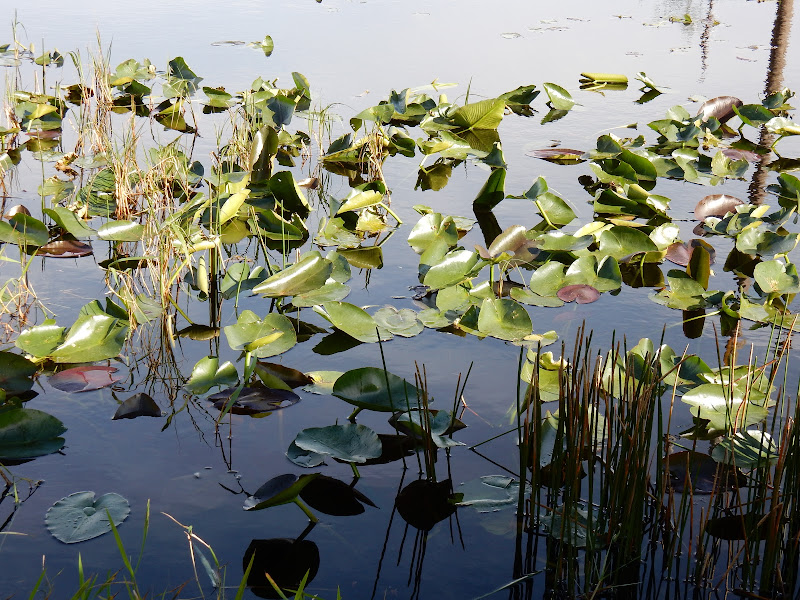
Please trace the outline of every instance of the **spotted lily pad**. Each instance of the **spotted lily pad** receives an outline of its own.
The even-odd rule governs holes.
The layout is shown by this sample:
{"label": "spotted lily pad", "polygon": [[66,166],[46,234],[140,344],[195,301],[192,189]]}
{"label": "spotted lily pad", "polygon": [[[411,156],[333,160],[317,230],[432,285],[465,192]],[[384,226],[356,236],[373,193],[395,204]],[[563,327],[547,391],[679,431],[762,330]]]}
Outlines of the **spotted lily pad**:
{"label": "spotted lily pad", "polygon": [[55,538],[64,543],[75,543],[85,541],[100,536],[112,530],[111,521],[116,526],[120,525],[130,513],[129,503],[125,498],[115,493],[108,493],[96,498],[93,491],[84,491],[71,494],[56,502],[47,512],[45,521],[48,529]]}

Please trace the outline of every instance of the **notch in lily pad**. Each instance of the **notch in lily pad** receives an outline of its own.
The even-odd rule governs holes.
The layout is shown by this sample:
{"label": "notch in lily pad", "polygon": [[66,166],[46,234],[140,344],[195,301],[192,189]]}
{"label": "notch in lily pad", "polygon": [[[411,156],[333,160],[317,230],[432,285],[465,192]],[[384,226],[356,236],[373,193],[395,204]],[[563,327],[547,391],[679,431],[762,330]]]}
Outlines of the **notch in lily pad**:
{"label": "notch in lily pad", "polygon": [[381,412],[392,412],[405,411],[416,405],[422,396],[422,391],[405,380],[383,369],[372,367],[363,367],[345,372],[336,379],[332,391],[333,395],[357,407],[351,416],[351,421],[363,409]]}
{"label": "notch in lily pad", "polygon": [[287,457],[296,464],[306,467],[322,464],[325,456],[329,456],[337,460],[349,463],[356,477],[361,477],[355,463],[365,463],[370,459],[378,458],[382,453],[382,445],[380,439],[372,429],[363,425],[351,423],[315,428],[308,428],[303,430],[298,434],[287,452]]}
{"label": "notch in lily pad", "polygon": [[95,493],[91,491],[84,491],[71,494],[58,501],[47,511],[45,522],[50,533],[61,542],[68,544],[81,542],[98,537],[116,528],[126,519],[130,512],[130,507],[128,501],[120,495],[115,493],[108,493],[96,498]]}

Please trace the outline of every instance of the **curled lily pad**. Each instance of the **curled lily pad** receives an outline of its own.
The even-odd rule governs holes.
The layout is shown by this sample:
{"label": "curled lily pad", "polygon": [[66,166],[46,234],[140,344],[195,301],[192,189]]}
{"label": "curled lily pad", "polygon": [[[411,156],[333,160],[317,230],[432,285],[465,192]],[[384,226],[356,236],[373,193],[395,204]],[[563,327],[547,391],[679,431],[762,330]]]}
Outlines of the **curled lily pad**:
{"label": "curled lily pad", "polygon": [[82,392],[95,390],[110,386],[123,379],[123,375],[113,375],[119,370],[115,367],[101,366],[80,366],[61,371],[52,375],[48,379],[48,383],[53,387],[59,390],[67,392]]}
{"label": "curled lily pad", "polygon": [[117,493],[108,493],[96,498],[94,492],[88,491],[72,493],[56,502],[47,512],[45,521],[48,529],[55,538],[64,543],[75,543],[88,540],[104,534],[112,530],[111,522],[117,527],[126,519],[130,512],[129,502]]}
{"label": "curled lily pad", "polygon": [[720,96],[710,99],[702,104],[698,112],[698,116],[704,121],[712,117],[716,118],[721,123],[723,123],[735,115],[734,107],[738,108],[743,105],[742,100],[733,96]]}
{"label": "curled lily pad", "polygon": [[77,258],[92,255],[93,251],[91,244],[75,240],[54,240],[40,247],[36,255],[55,258]]}
{"label": "curled lily pad", "polygon": [[557,292],[557,297],[565,302],[570,302],[575,301],[579,304],[585,304],[594,302],[600,298],[600,292],[595,288],[589,285],[583,284],[569,285],[562,288]]}
{"label": "curled lily pad", "polygon": [[526,152],[526,155],[534,158],[538,158],[559,164],[577,164],[585,161],[582,151],[564,148],[546,148]]}
{"label": "curled lily pad", "polygon": [[[258,386],[260,387],[243,387],[237,399],[229,408],[230,412],[237,414],[251,415],[280,410],[293,405],[300,401],[300,397],[292,391]],[[233,393],[240,388],[230,388],[211,395],[208,399],[213,402],[216,409],[222,410],[228,405]]]}
{"label": "curled lily pad", "polygon": [[389,340],[392,336],[387,331],[380,328],[372,316],[360,307],[344,302],[327,302],[320,306],[315,306],[314,310],[338,329],[359,341],[369,343]]}
{"label": "curled lily pad", "polygon": [[194,394],[204,394],[213,387],[219,387],[235,385],[239,381],[239,376],[235,366],[231,362],[227,361],[220,366],[218,357],[209,356],[201,359],[194,366],[190,377],[185,386],[187,390]]}
{"label": "curled lily pad", "polygon": [[279,364],[260,361],[256,364],[255,371],[256,373],[268,387],[283,387],[271,385],[264,380],[266,376],[279,379],[287,387],[292,389],[313,383],[313,379],[309,374],[305,374],[298,370]]}
{"label": "curled lily pad", "polygon": [[269,297],[292,296],[309,292],[323,285],[330,275],[334,265],[318,253],[312,252],[297,263],[268,278],[262,283],[253,288],[253,292]]}
{"label": "curled lily pad", "polygon": [[261,486],[253,495],[248,497],[243,506],[243,510],[259,510],[292,502],[297,498],[301,490],[319,475],[317,473],[300,475],[290,474],[285,474],[274,477]]}
{"label": "curled lily pad", "polygon": [[130,419],[142,416],[161,417],[162,413],[161,409],[152,397],[145,393],[137,393],[124,401],[119,407],[112,418],[112,420],[126,419]]}
{"label": "curled lily pad", "polygon": [[706,218],[714,216],[721,218],[731,212],[735,212],[737,206],[744,204],[742,200],[726,194],[715,194],[706,196],[699,202],[695,208],[695,218],[703,222]]}

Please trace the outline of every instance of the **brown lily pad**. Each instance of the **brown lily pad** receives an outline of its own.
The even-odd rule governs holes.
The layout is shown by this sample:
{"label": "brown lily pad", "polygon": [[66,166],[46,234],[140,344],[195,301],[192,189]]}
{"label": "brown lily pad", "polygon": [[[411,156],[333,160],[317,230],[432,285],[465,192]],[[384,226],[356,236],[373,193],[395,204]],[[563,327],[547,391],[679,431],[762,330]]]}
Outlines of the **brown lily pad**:
{"label": "brown lily pad", "polygon": [[725,216],[728,212],[733,212],[737,206],[744,204],[742,200],[726,194],[712,194],[704,197],[695,207],[695,218],[703,222],[706,218],[714,216],[721,218]]}
{"label": "brown lily pad", "polygon": [[711,245],[704,241],[699,239],[694,239],[687,243],[676,242],[668,247],[666,253],[665,258],[677,265],[686,267],[689,263],[691,255],[695,248],[702,247],[709,253],[710,259],[710,264],[714,263],[716,251]]}
{"label": "brown lily pad", "polygon": [[76,258],[90,255],[94,252],[90,244],[76,240],[55,240],[44,245],[39,248],[37,254],[41,256],[59,258]]}
{"label": "brown lily pad", "polygon": [[575,301],[579,304],[585,304],[594,302],[599,299],[601,294],[597,289],[589,285],[583,284],[569,285],[562,288],[557,292],[557,297],[565,302],[570,302]]}
{"label": "brown lily pad", "polygon": [[[273,389],[265,387],[244,387],[230,410],[233,414],[252,415],[280,410],[293,405],[300,401],[300,396],[288,390]],[[209,400],[213,401],[215,409],[222,410],[229,401],[236,388],[230,388],[209,396]]]}
{"label": "brown lily pad", "polygon": [[698,114],[704,121],[711,117],[715,117],[722,123],[728,120],[735,115],[733,107],[739,107],[743,105],[742,100],[733,96],[720,96],[706,101],[700,108]]}

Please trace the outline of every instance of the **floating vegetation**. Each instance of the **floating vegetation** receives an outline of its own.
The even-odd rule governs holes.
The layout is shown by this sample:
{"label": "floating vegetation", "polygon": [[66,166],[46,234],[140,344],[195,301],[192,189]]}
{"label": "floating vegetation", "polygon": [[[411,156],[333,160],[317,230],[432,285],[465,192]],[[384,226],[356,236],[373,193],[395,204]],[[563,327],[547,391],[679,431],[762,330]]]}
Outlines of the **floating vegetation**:
{"label": "floating vegetation", "polygon": [[[800,235],[796,226],[800,187],[790,138],[800,134],[789,88],[747,102],[732,96],[712,97],[695,110],[676,104],[630,138],[606,132],[580,150],[537,142],[526,155],[574,170],[583,198],[557,190],[537,173],[528,189],[506,190],[509,168],[499,132],[507,119],[527,119],[544,109],[541,127],[568,118],[579,102],[558,83],[526,84],[496,96],[455,102],[439,91],[451,84],[401,89],[335,126],[327,110],[315,109],[310,81],[295,71],[288,87],[259,77],[244,91],[210,86],[178,56],[163,67],[129,58],[112,70],[106,56],[93,60],[90,76],[71,53],[82,77],[74,84],[7,90],[7,123],[0,131],[0,172],[5,186],[28,161],[41,161],[40,205],[3,207],[0,234],[2,259],[20,269],[0,290],[7,339],[0,354],[0,473],[11,488],[17,481],[9,467],[68,450],[63,421],[34,407],[37,382],[44,395],[93,392],[116,401],[115,420],[152,416],[168,427],[191,411],[211,423],[219,447],[224,426],[235,443],[234,422],[256,427],[305,410],[317,421],[291,432],[282,451],[294,466],[315,471],[273,475],[250,494],[236,477],[244,508],[266,518],[292,502],[310,519],[357,516],[381,505],[355,486],[384,464],[417,464],[419,479],[399,482],[390,510],[416,531],[414,554],[420,574],[429,532],[470,506],[485,514],[513,507],[513,586],[540,575],[548,592],[562,597],[663,597],[672,585],[761,596],[797,595],[798,402],[788,395],[791,334],[800,329],[792,304],[800,290],[800,277],[792,260]],[[517,395],[498,395],[512,422],[483,441],[458,439],[474,420],[464,396],[468,376],[459,375],[453,399],[434,398],[426,365],[399,364],[384,351],[457,335],[490,354],[518,354]],[[562,338],[545,317],[605,306],[622,334],[628,316],[614,313],[615,295],[647,287],[640,312],[672,310],[687,339],[702,337],[707,320],[729,341],[715,361],[657,340],[664,323],[654,321],[651,337],[611,339],[609,351],[598,350],[586,324],[572,340]],[[321,554],[308,529],[296,537],[252,540],[244,556],[242,585],[265,597],[306,586],[319,572]],[[91,300],[70,321],[27,299],[29,268],[59,258],[96,266],[105,301]],[[125,520],[130,508],[121,495],[80,492],[58,501],[46,515],[48,530],[63,543],[83,542],[113,530]],[[414,160],[415,190],[440,192],[460,166],[480,174],[480,187],[454,210],[416,204],[413,223],[389,164]],[[767,176],[747,200],[725,193],[707,194],[684,214],[673,209],[673,190],[741,181],[756,171]],[[504,451],[466,484],[454,485],[451,463],[463,452],[502,444]],[[405,295],[363,298],[371,276],[395,263],[402,252],[413,260],[401,273]],[[64,55],[53,49],[36,58],[0,45],[2,65],[37,64],[45,74],[64,65]],[[210,546],[181,524],[215,588],[223,589],[219,563]],[[583,72],[582,90],[625,90],[630,82],[626,74]],[[737,345],[745,326],[769,336],[763,358],[744,357]],[[201,160],[192,146],[211,122],[220,127],[214,152]],[[373,364],[335,364],[330,357],[364,345]],[[642,71],[639,105],[663,93]],[[354,477],[350,484],[322,472],[347,463]],[[513,203],[514,222],[502,228],[496,215]],[[271,56],[273,39],[246,44]],[[341,412],[324,422],[317,396],[327,396],[325,410]],[[281,473],[285,467],[264,460],[263,471]],[[712,268],[731,275],[724,285]],[[690,15],[669,20],[691,25]],[[143,141],[143,128],[159,133]]]}

